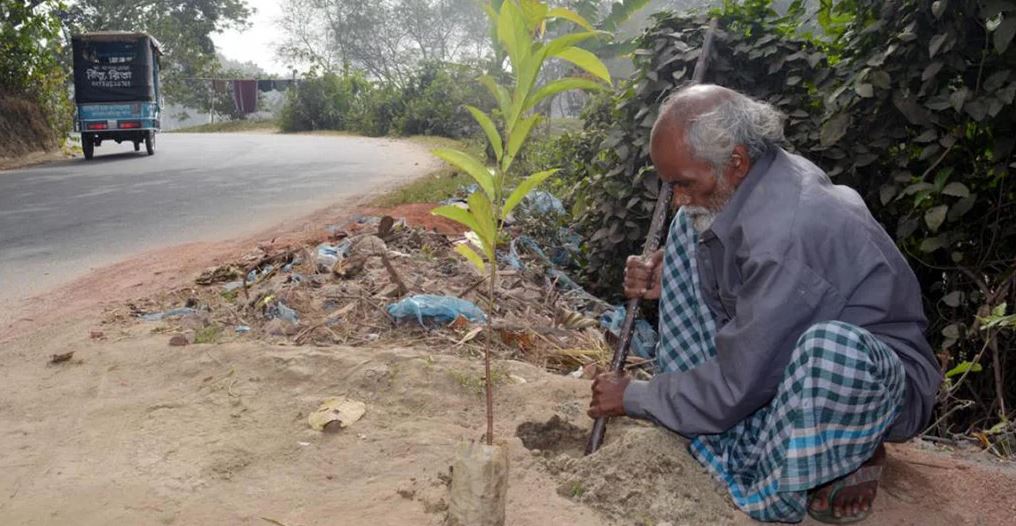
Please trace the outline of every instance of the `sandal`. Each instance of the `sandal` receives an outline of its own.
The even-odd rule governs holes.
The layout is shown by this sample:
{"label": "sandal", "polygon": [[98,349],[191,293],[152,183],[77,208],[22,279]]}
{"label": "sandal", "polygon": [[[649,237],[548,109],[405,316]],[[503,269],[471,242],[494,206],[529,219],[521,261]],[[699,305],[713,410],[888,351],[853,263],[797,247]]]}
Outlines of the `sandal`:
{"label": "sandal", "polygon": [[836,502],[836,497],[841,490],[874,481],[879,481],[884,467],[880,464],[863,466],[847,476],[830,483],[827,500],[829,504],[826,510],[814,510],[809,499],[808,514],[814,519],[823,523],[840,525],[851,524],[865,520],[870,514],[871,510],[862,511],[855,515],[840,517],[835,517],[833,503]]}

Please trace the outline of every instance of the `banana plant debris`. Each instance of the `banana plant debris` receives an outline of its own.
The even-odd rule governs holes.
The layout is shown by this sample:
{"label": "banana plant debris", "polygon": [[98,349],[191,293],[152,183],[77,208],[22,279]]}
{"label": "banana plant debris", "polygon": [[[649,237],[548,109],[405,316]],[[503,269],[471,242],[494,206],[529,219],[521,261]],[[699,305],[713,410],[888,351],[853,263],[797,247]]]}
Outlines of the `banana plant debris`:
{"label": "banana plant debris", "polygon": [[[480,343],[486,344],[488,327],[474,317],[458,316],[446,325],[398,323],[387,307],[419,294],[466,301],[485,309],[489,308],[487,280],[453,250],[456,244],[469,242],[466,236],[441,234],[387,217],[365,217],[340,228],[330,228],[330,238],[324,243],[297,246],[264,244],[233,262],[206,270],[189,286],[106,310],[108,323],[151,323],[154,331],[181,335],[195,342],[195,334],[216,334],[213,343],[251,338],[278,344],[323,346],[336,345],[401,345],[419,343],[478,353]],[[520,236],[524,243],[508,243],[498,262],[498,282],[495,292],[494,341],[498,357],[524,360],[557,373],[587,377],[607,364],[613,336],[604,330],[599,320],[614,307],[577,287],[547,257],[532,238]],[[636,375],[648,375],[649,360],[632,356],[627,365]]]}

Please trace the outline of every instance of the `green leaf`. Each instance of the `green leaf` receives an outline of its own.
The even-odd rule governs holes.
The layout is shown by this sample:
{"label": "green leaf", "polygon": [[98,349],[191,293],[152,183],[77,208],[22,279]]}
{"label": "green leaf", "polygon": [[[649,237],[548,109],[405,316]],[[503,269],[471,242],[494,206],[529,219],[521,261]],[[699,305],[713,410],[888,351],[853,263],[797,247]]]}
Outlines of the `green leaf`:
{"label": "green leaf", "polygon": [[550,10],[547,14],[547,18],[562,18],[570,21],[580,26],[589,31],[594,31],[595,29],[587,20],[575,12],[565,8],[558,7]]}
{"label": "green leaf", "polygon": [[495,99],[502,113],[502,118],[507,118],[510,108],[510,95],[506,88],[496,83],[492,77],[488,75],[484,75],[479,78],[480,83],[486,87],[487,89]]}
{"label": "green leaf", "polygon": [[514,1],[506,1],[502,3],[497,25],[497,35],[507,51],[513,67],[518,67],[528,53],[530,42],[529,33],[526,28],[524,17]]}
{"label": "green leaf", "polygon": [[947,185],[942,189],[942,193],[946,195],[963,198],[968,197],[970,194],[968,187],[962,183],[958,182],[952,182]]}
{"label": "green leaf", "polygon": [[927,225],[932,232],[936,232],[945,220],[949,207],[946,205],[939,205],[930,209],[924,214],[924,218]]}
{"label": "green leaf", "polygon": [[940,236],[925,239],[921,244],[919,248],[922,252],[926,253],[930,253],[942,248],[948,246],[948,243]]}
{"label": "green leaf", "polygon": [[963,297],[963,291],[953,291],[943,297],[942,301],[948,306],[954,308],[958,307]]}
{"label": "green leaf", "polygon": [[572,89],[579,89],[589,91],[598,91],[607,88],[603,84],[587,79],[582,79],[575,77],[565,77],[565,78],[553,81],[541,87],[526,100],[524,111],[538,104],[544,99]]}
{"label": "green leaf", "polygon": [[511,131],[508,141],[508,145],[502,163],[502,171],[507,172],[525,140],[533,127],[542,117],[537,114],[521,119],[515,127]]}
{"label": "green leaf", "polygon": [[958,112],[962,110],[964,104],[969,94],[969,89],[965,87],[961,87],[950,95],[949,100],[950,104],[954,110]]}
{"label": "green leaf", "polygon": [[473,106],[465,105],[466,108],[482,128],[495,152],[497,159],[500,160],[503,155],[503,146],[501,137],[494,123],[486,113],[479,109]]}
{"label": "green leaf", "polygon": [[921,77],[922,81],[926,81],[930,79],[935,77],[942,68],[944,64],[940,61],[936,61],[926,66],[922,73]]}
{"label": "green leaf", "polygon": [[563,59],[575,65],[594,76],[598,77],[608,84],[612,83],[609,71],[596,55],[584,49],[576,47],[569,47],[555,54],[556,57]]}
{"label": "green leaf", "polygon": [[997,52],[1002,55],[1005,52],[1016,33],[1016,16],[1013,14],[1007,14],[1005,19],[1001,23],[995,30],[993,36],[993,43]]}
{"label": "green leaf", "polygon": [[932,3],[931,9],[933,14],[935,18],[940,18],[947,6],[947,0],[937,0]]}
{"label": "green leaf", "polygon": [[555,38],[547,43],[542,49],[543,56],[554,56],[561,51],[591,38],[606,34],[602,32],[588,32],[569,33]]}
{"label": "green leaf", "polygon": [[945,378],[950,378],[961,375],[967,372],[968,370],[974,372],[981,372],[983,368],[980,364],[967,361],[959,363],[959,364],[945,373]]}
{"label": "green leaf", "polygon": [[480,227],[474,217],[465,209],[452,205],[445,205],[432,210],[431,214],[449,219],[465,226],[471,230],[475,231],[479,231]]}
{"label": "green leaf", "polygon": [[512,211],[522,200],[527,195],[549,177],[558,171],[558,169],[551,169],[532,174],[521,182],[507,199],[502,210],[502,218],[507,217]]}
{"label": "green leaf", "polygon": [[825,122],[822,126],[820,132],[820,142],[822,146],[830,146],[836,143],[845,135],[850,124],[850,114],[845,112],[836,115]]}
{"label": "green leaf", "polygon": [[944,43],[948,35],[946,33],[942,33],[932,37],[929,43],[929,58],[934,58]]}
{"label": "green leaf", "polygon": [[454,250],[464,257],[476,268],[482,273],[486,271],[486,266],[482,257],[471,248],[470,248],[468,243],[460,243],[454,246]]}
{"label": "green leaf", "polygon": [[883,185],[880,189],[880,202],[884,205],[888,204],[898,193],[899,189],[896,185]]}
{"label": "green leaf", "polygon": [[868,83],[862,83],[855,86],[855,90],[858,95],[863,98],[869,98],[873,97],[873,88],[872,84]]}
{"label": "green leaf", "polygon": [[473,216],[479,228],[474,230],[480,238],[484,246],[483,247],[488,260],[492,262],[495,261],[495,250],[497,239],[497,227],[496,223],[497,219],[494,215],[493,208],[490,200],[487,199],[486,195],[480,192],[475,192],[467,198],[470,214]]}
{"label": "green leaf", "polygon": [[952,206],[948,215],[948,221],[955,221],[970,211],[976,202],[977,194],[971,194],[970,196],[960,199]]}
{"label": "green leaf", "polygon": [[462,170],[472,177],[483,190],[489,198],[493,199],[495,195],[494,182],[493,178],[489,170],[485,165],[470,154],[457,150],[445,148],[432,149],[433,154]]}

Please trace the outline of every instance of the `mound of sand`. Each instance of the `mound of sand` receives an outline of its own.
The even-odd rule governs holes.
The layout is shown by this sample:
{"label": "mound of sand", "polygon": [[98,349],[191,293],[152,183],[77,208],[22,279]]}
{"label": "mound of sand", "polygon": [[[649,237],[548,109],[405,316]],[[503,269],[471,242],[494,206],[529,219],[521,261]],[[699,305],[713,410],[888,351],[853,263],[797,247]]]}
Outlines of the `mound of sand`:
{"label": "mound of sand", "polygon": [[687,441],[674,434],[658,428],[630,426],[610,430],[616,436],[593,455],[578,458],[562,454],[547,460],[548,466],[562,481],[558,488],[558,494],[597,509],[615,524],[654,525],[670,523],[675,526],[709,524],[718,525],[735,524],[735,510],[725,492],[687,451]]}

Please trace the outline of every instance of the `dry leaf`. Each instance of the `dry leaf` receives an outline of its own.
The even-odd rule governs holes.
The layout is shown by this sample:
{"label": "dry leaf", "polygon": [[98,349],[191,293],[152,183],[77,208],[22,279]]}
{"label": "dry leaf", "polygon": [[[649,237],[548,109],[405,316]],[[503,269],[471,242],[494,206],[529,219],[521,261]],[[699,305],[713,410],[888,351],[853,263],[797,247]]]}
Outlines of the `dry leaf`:
{"label": "dry leaf", "polygon": [[360,419],[366,413],[366,403],[341,397],[325,400],[319,408],[308,416],[308,423],[314,429],[320,431],[335,431],[339,429],[348,427]]}

